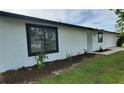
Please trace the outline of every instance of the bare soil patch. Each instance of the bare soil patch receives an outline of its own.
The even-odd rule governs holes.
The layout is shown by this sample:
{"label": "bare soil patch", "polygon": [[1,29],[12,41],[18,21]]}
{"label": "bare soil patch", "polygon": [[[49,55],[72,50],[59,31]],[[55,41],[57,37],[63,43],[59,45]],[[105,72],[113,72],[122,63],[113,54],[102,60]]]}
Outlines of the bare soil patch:
{"label": "bare soil patch", "polygon": [[86,60],[85,59],[93,58],[96,55],[94,54],[83,54],[81,55],[73,56],[70,60],[68,59],[61,60],[57,60],[53,62],[46,62],[45,65],[46,65],[45,68],[41,69],[42,70],[37,69],[37,66],[35,65],[31,67],[23,67],[17,70],[13,70],[9,71],[6,72],[1,74],[0,77],[0,83],[14,84],[25,83],[29,83],[31,82],[36,83],[38,82],[34,82],[32,81],[37,81],[38,79],[42,79],[46,78],[51,75],[52,75],[52,72],[63,69],[70,67],[76,63],[86,63]]}

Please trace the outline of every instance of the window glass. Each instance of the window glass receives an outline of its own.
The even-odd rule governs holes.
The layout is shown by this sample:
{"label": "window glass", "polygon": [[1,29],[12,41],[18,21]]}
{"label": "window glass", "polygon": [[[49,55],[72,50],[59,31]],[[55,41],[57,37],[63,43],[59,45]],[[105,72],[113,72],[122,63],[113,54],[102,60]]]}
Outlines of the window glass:
{"label": "window glass", "polygon": [[103,42],[103,33],[98,33],[98,42]]}
{"label": "window glass", "polygon": [[45,48],[44,43],[45,43],[44,40],[44,33],[43,29],[39,28],[37,28],[31,27],[30,29],[30,33],[31,47],[31,52],[35,52],[44,51],[44,46]]}
{"label": "window glass", "polygon": [[45,35],[46,43],[47,47],[46,45],[46,51],[55,50],[56,50],[56,34],[54,30],[56,29],[51,29],[49,28],[45,30]]}
{"label": "window glass", "polygon": [[42,51],[46,53],[51,53],[58,52],[58,44],[57,46],[58,42],[57,29],[58,28],[54,27],[44,26],[40,25],[26,24],[27,35],[28,47],[28,51],[29,55],[33,55],[41,52]]}

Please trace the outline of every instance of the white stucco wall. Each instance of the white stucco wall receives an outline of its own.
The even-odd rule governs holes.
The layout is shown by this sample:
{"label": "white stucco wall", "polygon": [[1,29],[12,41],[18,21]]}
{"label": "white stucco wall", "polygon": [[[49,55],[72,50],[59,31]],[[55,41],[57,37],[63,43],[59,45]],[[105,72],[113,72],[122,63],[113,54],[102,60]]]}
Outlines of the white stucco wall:
{"label": "white stucco wall", "polygon": [[[34,59],[34,57],[28,57],[27,44],[27,39],[26,34],[25,23],[42,24],[44,23],[32,22],[28,22],[30,21],[16,19],[4,17],[0,17],[0,72],[3,72],[7,70],[16,69],[20,68],[23,66],[31,66],[35,64],[36,63]],[[59,52],[57,53],[48,54],[49,59],[46,61],[51,61],[55,60],[62,59],[66,58],[66,55],[75,55],[79,53],[83,53],[85,48],[86,50],[87,48],[87,31],[85,31],[82,29],[73,28],[65,26],[57,26],[58,28]]]}
{"label": "white stucco wall", "polygon": [[107,33],[105,33],[106,37],[106,41],[105,39],[106,43],[106,48],[117,46],[117,38],[118,40],[117,34]]}
{"label": "white stucco wall", "polygon": [[117,38],[117,34],[106,32],[102,32],[103,34],[103,42],[100,42],[99,44],[98,39],[98,31],[95,32],[95,30],[92,35],[93,39],[92,43],[93,41],[93,51],[99,50],[99,49],[101,45],[103,49],[107,48],[114,47],[116,46]]}

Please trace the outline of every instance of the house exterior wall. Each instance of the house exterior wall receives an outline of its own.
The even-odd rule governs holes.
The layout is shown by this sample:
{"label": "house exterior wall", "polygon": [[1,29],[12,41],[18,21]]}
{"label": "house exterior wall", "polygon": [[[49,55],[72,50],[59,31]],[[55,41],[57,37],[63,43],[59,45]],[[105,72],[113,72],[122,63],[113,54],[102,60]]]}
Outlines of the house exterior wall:
{"label": "house exterior wall", "polygon": [[[22,67],[25,66],[25,67],[34,65],[36,62],[34,58],[35,57],[28,57],[27,40],[26,34],[26,30],[25,23],[39,24],[50,25],[52,26],[51,24],[46,24],[37,22],[33,22],[25,20],[10,18],[4,17],[0,17],[0,72],[3,72],[8,70],[17,69]],[[87,49],[87,31],[85,31],[82,29],[75,28],[64,26],[58,26],[56,25],[58,28],[58,38],[59,48],[59,52],[55,53],[48,54],[48,57],[49,59],[45,61],[50,61],[62,59],[66,58],[67,55],[76,55],[80,53],[80,54],[84,53],[84,49]]]}
{"label": "house exterior wall", "polygon": [[106,48],[117,46],[117,38],[118,40],[117,34],[108,33],[104,33],[106,34],[106,41],[105,39],[106,43]]}
{"label": "house exterior wall", "polygon": [[93,46],[92,51],[95,51],[100,49],[100,45],[103,49],[107,48],[114,47],[116,46],[117,38],[117,34],[110,33],[106,32],[102,32],[103,34],[103,42],[98,42],[98,32],[100,31],[94,31],[92,34],[92,36],[93,40],[92,38]]}

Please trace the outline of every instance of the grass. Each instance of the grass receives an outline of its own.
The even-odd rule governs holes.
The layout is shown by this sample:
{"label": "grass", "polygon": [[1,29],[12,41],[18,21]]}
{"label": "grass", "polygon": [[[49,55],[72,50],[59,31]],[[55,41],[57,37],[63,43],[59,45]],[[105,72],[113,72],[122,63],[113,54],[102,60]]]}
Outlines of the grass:
{"label": "grass", "polygon": [[91,61],[84,65],[83,64],[76,68],[70,70],[64,73],[57,76],[52,77],[52,78],[41,80],[38,82],[48,84],[48,83],[55,84],[69,84],[67,83],[72,84],[92,84],[96,83],[96,84],[100,83],[105,84],[120,83],[124,83],[124,51],[121,51],[107,56],[99,56],[94,59],[95,60],[89,60]]}

